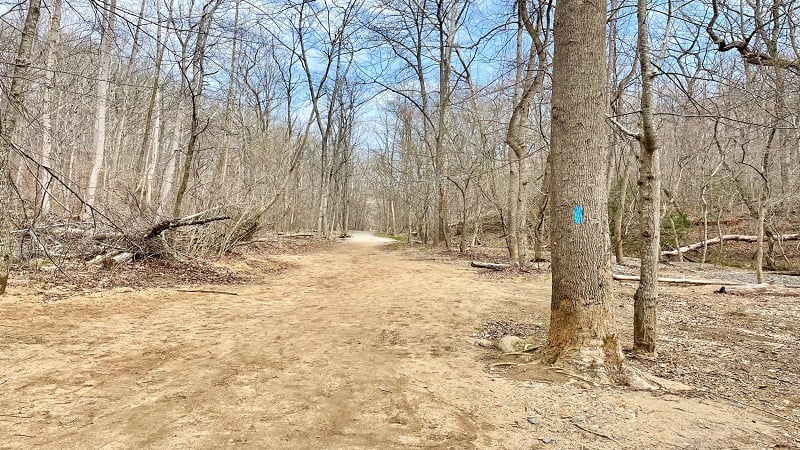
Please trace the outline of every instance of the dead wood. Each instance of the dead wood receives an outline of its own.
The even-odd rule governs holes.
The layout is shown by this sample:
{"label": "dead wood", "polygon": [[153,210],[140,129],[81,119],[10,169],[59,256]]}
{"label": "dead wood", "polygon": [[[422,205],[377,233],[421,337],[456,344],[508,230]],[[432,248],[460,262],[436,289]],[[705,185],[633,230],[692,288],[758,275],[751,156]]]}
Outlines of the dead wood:
{"label": "dead wood", "polygon": [[[698,285],[742,285],[743,283],[732,281],[712,280],[702,279],[689,279],[679,278],[659,277],[658,282],[679,284]],[[613,279],[621,281],[640,281],[640,277],[635,275],[613,274]]]}
{"label": "dead wood", "polygon": [[116,250],[109,253],[98,255],[88,262],[91,265],[98,264],[103,266],[104,268],[108,269],[120,264],[127,262],[133,259],[135,255],[133,252],[118,250]]}
{"label": "dead wood", "polygon": [[[722,236],[679,247],[681,248],[674,250],[662,251],[661,254],[663,257],[676,256],[694,250],[700,249],[704,247],[704,245],[711,245],[718,244],[722,241],[738,241],[752,243],[757,242],[758,236],[754,235],[724,235]],[[777,240],[785,241],[800,240],[800,233],[788,234],[777,237]]]}
{"label": "dead wood", "polygon": [[610,435],[595,431],[592,430],[582,426],[578,423],[572,422],[576,427],[584,431],[594,435],[608,439],[618,444],[622,444],[617,440],[615,439],[611,436]]}
{"label": "dead wood", "polygon": [[509,264],[506,264],[486,262],[476,261],[471,261],[471,267],[491,269],[492,270],[502,270],[507,269],[513,267]]}
{"label": "dead wood", "polygon": [[718,293],[743,296],[758,295],[766,295],[788,297],[800,296],[800,290],[792,285],[783,286],[779,286],[768,284],[743,284],[745,285],[729,286],[723,286],[717,291]]}
{"label": "dead wood", "polygon": [[229,220],[231,216],[218,216],[204,219],[194,220],[197,215],[194,215],[179,219],[166,220],[151,228],[145,236],[145,239],[151,239],[160,235],[166,230],[189,226],[201,225],[217,221],[225,220]]}
{"label": "dead wood", "polygon": [[174,289],[177,291],[181,292],[196,293],[200,293],[219,294],[236,296],[240,295],[236,292],[228,291],[215,290],[201,289]]}

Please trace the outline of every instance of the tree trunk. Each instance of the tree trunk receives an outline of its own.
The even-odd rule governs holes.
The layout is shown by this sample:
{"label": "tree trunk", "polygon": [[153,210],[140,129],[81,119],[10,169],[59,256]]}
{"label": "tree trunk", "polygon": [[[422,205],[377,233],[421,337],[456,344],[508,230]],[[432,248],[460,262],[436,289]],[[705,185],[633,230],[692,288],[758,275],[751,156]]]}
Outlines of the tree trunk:
{"label": "tree trunk", "polygon": [[508,165],[509,171],[507,197],[507,216],[506,237],[510,260],[517,264],[519,257],[518,233],[519,231],[519,219],[518,203],[519,187],[518,167],[519,159],[516,158],[514,150],[509,147],[508,152]]}
{"label": "tree trunk", "polygon": [[160,91],[156,90],[156,94],[153,100],[154,116],[151,120],[153,129],[149,155],[146,161],[146,168],[143,180],[143,198],[146,205],[151,206],[154,188],[153,183],[156,170],[160,156],[161,126],[161,108]]}
{"label": "tree trunk", "polygon": [[[42,127],[43,131],[41,165],[47,168],[51,168],[52,145],[53,139],[53,123],[57,116],[55,112],[56,105],[54,92],[56,77],[56,52],[61,40],[60,29],[62,10],[62,0],[54,0],[51,6],[48,30],[46,65],[47,70],[42,112]],[[39,181],[42,185],[41,194],[41,210],[44,215],[48,215],[51,208],[51,195],[50,186],[52,179],[50,175],[46,170],[40,169],[39,174]]]}
{"label": "tree trunk", "polygon": [[12,139],[17,128],[17,122],[23,109],[24,95],[30,83],[29,72],[33,45],[36,35],[41,9],[41,0],[30,0],[28,9],[15,59],[7,101],[0,112],[0,296],[6,291],[14,244],[12,233],[11,213],[12,187],[10,182],[9,161],[12,148]]}
{"label": "tree trunk", "polygon": [[647,0],[638,0],[637,14],[638,20],[638,41],[637,50],[639,57],[642,80],[641,105],[640,161],[639,190],[640,229],[643,241],[641,251],[640,283],[634,296],[634,351],[643,354],[656,355],[658,285],[658,264],[660,253],[660,204],[661,182],[658,146],[653,120],[653,72],[651,66],[647,19]]}
{"label": "tree trunk", "polygon": [[205,62],[207,47],[207,40],[209,36],[213,15],[223,0],[215,0],[204,6],[197,28],[192,58],[192,81],[187,85],[190,89],[191,113],[191,121],[189,138],[186,149],[186,154],[181,168],[178,186],[172,213],[174,217],[180,216],[184,197],[187,189],[195,154],[197,150],[198,139],[204,128],[201,124],[200,112],[205,80]]}
{"label": "tree trunk", "polygon": [[623,225],[625,213],[625,205],[626,205],[630,171],[627,162],[623,160],[623,169],[618,186],[618,192],[617,207],[613,218],[614,238],[613,244],[615,259],[617,264],[623,264],[624,260],[623,239]]}
{"label": "tree trunk", "polygon": [[605,381],[619,377],[622,361],[622,353],[614,327],[611,284],[610,240],[608,222],[606,177],[608,160],[607,133],[605,129],[606,91],[605,56],[606,2],[585,2],[578,0],[561,0],[555,6],[551,145],[552,181],[550,214],[552,226],[552,288],[550,328],[544,354],[545,362],[566,364]]}
{"label": "tree trunk", "polygon": [[[142,174],[137,190],[142,193],[147,205],[151,207],[152,189],[152,181],[151,166],[157,163],[157,159],[153,159],[158,147],[160,131],[160,79],[162,63],[166,45],[160,22],[161,17],[160,10],[160,1],[156,5],[156,13],[158,20],[156,35],[156,39],[158,43],[153,78],[148,105],[145,115],[142,138],[135,168],[137,174]],[[170,16],[169,21],[171,21],[173,1],[171,0],[168,8]],[[151,134],[153,143],[149,146],[150,150],[148,153],[148,144],[151,139]]]}
{"label": "tree trunk", "polygon": [[106,119],[108,107],[108,93],[110,84],[111,66],[111,49],[114,31],[116,0],[111,0],[110,4],[107,0],[103,4],[103,18],[100,48],[100,63],[97,82],[94,133],[94,157],[87,188],[85,216],[91,215],[91,208],[95,206],[97,193],[99,186],[101,172],[104,167],[106,134]]}

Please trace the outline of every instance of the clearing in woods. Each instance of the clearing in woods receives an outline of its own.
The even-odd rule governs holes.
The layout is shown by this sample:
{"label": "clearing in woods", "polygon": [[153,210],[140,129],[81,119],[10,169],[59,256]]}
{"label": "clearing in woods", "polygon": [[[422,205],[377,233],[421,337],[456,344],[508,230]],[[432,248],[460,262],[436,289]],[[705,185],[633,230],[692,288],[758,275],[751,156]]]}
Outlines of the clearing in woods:
{"label": "clearing in woods", "polygon": [[[362,233],[349,242],[311,253],[269,257],[291,265],[279,274],[259,275],[244,285],[217,287],[240,295],[160,289],[114,289],[47,302],[30,286],[18,286],[0,300],[0,448],[209,448],[213,447],[327,449],[449,448],[510,449],[550,448],[581,449],[651,448],[792,448],[798,445],[797,387],[775,381],[749,397],[745,388],[759,389],[758,367],[797,351],[796,328],[787,344],[745,356],[720,350],[729,341],[742,341],[742,334],[731,326],[727,335],[702,334],[705,319],[718,323],[712,302],[721,303],[720,296],[694,294],[689,306],[706,305],[696,320],[666,308],[664,362],[650,362],[648,368],[690,383],[692,374],[726,374],[709,389],[700,377],[688,392],[644,392],[621,388],[598,388],[573,378],[491,366],[498,352],[473,345],[485,323],[510,318],[519,322],[538,323],[548,319],[549,279],[545,272],[527,276],[488,276],[460,261],[444,260],[411,249],[389,249]],[[745,302],[728,307],[746,317],[753,300],[725,296],[725,302]],[[620,300],[620,325],[629,329],[630,297]],[[768,373],[788,383],[797,379],[792,367]],[[714,392],[727,381],[734,383],[725,399]],[[749,374],[732,372],[739,367],[753,367]]]}

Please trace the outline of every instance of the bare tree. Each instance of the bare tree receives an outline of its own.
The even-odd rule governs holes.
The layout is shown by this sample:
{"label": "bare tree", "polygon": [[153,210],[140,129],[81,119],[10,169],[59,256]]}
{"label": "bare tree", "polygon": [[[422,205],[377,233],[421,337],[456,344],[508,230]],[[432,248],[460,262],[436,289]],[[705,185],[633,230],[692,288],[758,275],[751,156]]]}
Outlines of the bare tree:
{"label": "bare tree", "polygon": [[[533,99],[536,95],[541,93],[549,66],[547,49],[550,44],[550,34],[551,3],[547,1],[539,3],[533,11],[528,10],[527,0],[517,0],[518,29],[517,48],[517,70],[514,88],[514,106],[507,127],[506,142],[509,147],[509,172],[507,241],[511,260],[522,267],[527,266],[527,199],[528,174],[526,169],[528,158],[524,135],[524,123],[528,120]],[[523,53],[522,30],[526,32],[531,40],[530,48]]]}
{"label": "bare tree", "polygon": [[24,96],[30,82],[29,75],[33,46],[36,36],[41,8],[41,0],[30,0],[16,54],[9,93],[0,113],[0,296],[6,292],[13,252],[13,240],[11,235],[12,225],[11,217],[12,211],[12,189],[9,171],[9,160],[19,119],[23,116],[24,102]]}
{"label": "bare tree", "polygon": [[96,103],[94,129],[94,157],[87,187],[85,200],[88,207],[84,211],[84,215],[91,215],[91,208],[95,206],[100,177],[104,164],[106,149],[106,135],[109,87],[111,83],[111,50],[114,39],[114,26],[116,15],[116,0],[104,0],[101,7],[101,29],[100,56],[96,95]]}

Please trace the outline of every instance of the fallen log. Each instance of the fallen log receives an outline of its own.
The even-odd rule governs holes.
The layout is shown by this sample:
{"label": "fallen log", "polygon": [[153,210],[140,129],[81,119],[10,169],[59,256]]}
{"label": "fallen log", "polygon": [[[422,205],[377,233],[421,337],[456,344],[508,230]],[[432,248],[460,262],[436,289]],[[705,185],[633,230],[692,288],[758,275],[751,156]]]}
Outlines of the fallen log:
{"label": "fallen log", "polygon": [[796,288],[787,286],[779,286],[768,284],[742,284],[744,285],[730,286],[723,286],[718,290],[716,291],[717,293],[741,296],[762,295],[766,295],[784,297],[800,297],[800,290]]}
{"label": "fallen log", "polygon": [[101,265],[104,269],[109,269],[129,261],[134,258],[135,254],[127,251],[116,250],[109,253],[98,255],[88,262],[89,265]]}
{"label": "fallen log", "polygon": [[311,238],[317,236],[313,233],[295,233],[293,234],[280,234],[279,236],[283,238]]}
{"label": "fallen log", "polygon": [[145,239],[151,239],[160,235],[165,231],[181,227],[207,224],[216,221],[227,220],[231,218],[228,216],[220,216],[197,220],[191,220],[197,215],[193,215],[181,219],[171,220],[166,220],[151,228],[145,236]]}
{"label": "fallen log", "polygon": [[491,269],[492,270],[502,270],[507,269],[513,267],[509,264],[504,264],[487,262],[475,261],[470,262],[471,267]]}
{"label": "fallen log", "polygon": [[[711,245],[718,244],[722,241],[737,241],[753,243],[753,242],[757,242],[758,236],[754,235],[724,235],[719,237],[718,237],[680,247],[679,249],[675,250],[662,251],[661,255],[665,257],[672,256],[676,256],[694,250],[700,249],[704,247],[704,245]],[[779,240],[784,241],[800,240],[800,233],[794,234],[786,234],[778,237]]]}
{"label": "fallen log", "polygon": [[[657,282],[666,283],[696,285],[724,285],[728,286],[745,284],[740,282],[717,280],[695,279],[661,277],[659,277]],[[635,275],[612,274],[612,278],[619,281],[640,281],[640,277]]]}

